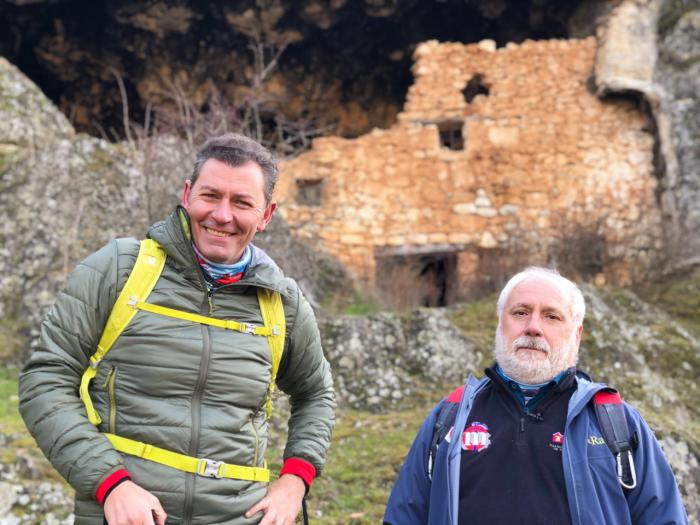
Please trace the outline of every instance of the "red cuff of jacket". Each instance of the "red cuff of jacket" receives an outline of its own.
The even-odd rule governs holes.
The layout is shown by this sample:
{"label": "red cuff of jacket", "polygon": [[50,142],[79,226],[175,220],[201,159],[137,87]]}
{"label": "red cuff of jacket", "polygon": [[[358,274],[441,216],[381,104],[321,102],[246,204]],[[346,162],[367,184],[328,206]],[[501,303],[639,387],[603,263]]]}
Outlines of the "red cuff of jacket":
{"label": "red cuff of jacket", "polygon": [[130,478],[130,474],[124,469],[120,469],[108,476],[100,485],[96,492],[96,500],[102,505],[111,489],[115,487],[118,484]]}
{"label": "red cuff of jacket", "polygon": [[280,476],[284,474],[292,474],[301,478],[307,486],[307,491],[311,486],[313,481],[316,476],[316,470],[314,466],[308,462],[298,458],[290,458],[285,460],[282,468],[280,472]]}

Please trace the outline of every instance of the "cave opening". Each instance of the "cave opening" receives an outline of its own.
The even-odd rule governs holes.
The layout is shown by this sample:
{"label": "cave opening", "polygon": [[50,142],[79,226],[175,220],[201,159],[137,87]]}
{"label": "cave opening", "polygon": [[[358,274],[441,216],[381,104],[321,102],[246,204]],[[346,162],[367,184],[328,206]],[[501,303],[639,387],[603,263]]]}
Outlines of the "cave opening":
{"label": "cave opening", "polygon": [[[148,107],[172,106],[172,95],[165,87],[174,85],[197,109],[207,112],[215,92],[236,107],[253,96],[269,140],[289,140],[289,135],[279,134],[279,121],[289,122],[288,131],[303,122],[296,151],[308,147],[310,135],[326,133],[354,138],[376,127],[387,128],[395,122],[412,81],[412,53],[418,44],[430,39],[468,43],[492,38],[499,46],[528,39],[565,38],[572,34],[585,37],[571,23],[584,19],[590,1],[542,0],[457,0],[398,2],[323,2],[312,0],[303,6],[282,0],[268,10],[252,0],[235,3],[201,3],[194,0],[160,0],[146,4],[132,0],[110,0],[106,2],[79,0],[25,2],[17,0],[0,3],[0,15],[6,28],[0,35],[0,53],[33,80],[71,119],[77,130],[116,140],[125,135],[122,91],[127,93],[130,122],[143,123]],[[465,98],[489,93],[481,78],[466,87]],[[254,57],[266,56],[261,70]],[[122,78],[125,90],[120,90],[115,75]]]}

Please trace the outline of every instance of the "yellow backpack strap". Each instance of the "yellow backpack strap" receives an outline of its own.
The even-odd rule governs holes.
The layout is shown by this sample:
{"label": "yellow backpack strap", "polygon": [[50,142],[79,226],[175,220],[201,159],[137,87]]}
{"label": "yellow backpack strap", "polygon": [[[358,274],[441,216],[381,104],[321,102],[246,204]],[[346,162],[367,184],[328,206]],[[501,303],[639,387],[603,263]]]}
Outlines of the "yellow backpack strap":
{"label": "yellow backpack strap", "polygon": [[275,387],[275,383],[280,363],[284,349],[285,337],[285,315],[281,296],[279,292],[258,288],[258,299],[263,319],[264,325],[272,328],[272,333],[267,337],[271,353],[272,371],[271,376],[271,380],[266,403],[266,413],[268,420],[272,412],[272,394]]}
{"label": "yellow backpack strap", "polygon": [[82,377],[79,391],[81,399],[85,405],[89,421],[96,426],[101,423],[101,418],[95,410],[89,394],[89,383],[96,375],[99,364],[136,313],[135,304],[146,299],[154,287],[163,269],[166,258],[165,252],[153,239],[146,239],[141,241],[138,255],[134,266],[123,289],[114,304],[95,352],[90,358],[90,365],[85,371]]}
{"label": "yellow backpack strap", "polygon": [[104,433],[116,450],[183,471],[197,474],[204,477],[237,479],[258,482],[270,482],[270,472],[268,468],[236,465],[210,459],[193,457],[113,434]]}
{"label": "yellow backpack strap", "polygon": [[136,301],[130,304],[133,308],[160,315],[212,326],[248,334],[268,337],[274,334],[274,327],[268,326],[258,326],[248,323],[242,323],[231,320],[223,320],[161,306],[148,303],[141,301]]}

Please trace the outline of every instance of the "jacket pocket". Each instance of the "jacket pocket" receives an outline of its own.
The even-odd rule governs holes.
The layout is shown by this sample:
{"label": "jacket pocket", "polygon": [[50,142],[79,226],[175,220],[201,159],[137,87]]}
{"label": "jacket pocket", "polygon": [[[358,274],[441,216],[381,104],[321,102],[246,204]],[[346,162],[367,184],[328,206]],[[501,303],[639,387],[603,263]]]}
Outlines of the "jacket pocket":
{"label": "jacket pocket", "polygon": [[113,365],[110,369],[105,379],[103,386],[107,391],[108,395],[109,416],[108,417],[108,432],[113,434],[116,433],[116,424],[117,406],[116,401],[115,386],[118,370],[116,365]]}

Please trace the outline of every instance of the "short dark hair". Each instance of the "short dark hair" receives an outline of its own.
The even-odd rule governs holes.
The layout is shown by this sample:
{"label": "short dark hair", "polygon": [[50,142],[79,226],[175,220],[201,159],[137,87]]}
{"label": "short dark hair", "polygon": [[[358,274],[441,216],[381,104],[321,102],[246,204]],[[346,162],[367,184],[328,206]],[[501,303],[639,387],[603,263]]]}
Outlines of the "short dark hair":
{"label": "short dark hair", "polygon": [[205,162],[210,159],[215,159],[233,167],[241,166],[251,161],[257,163],[261,168],[264,178],[264,193],[266,204],[270,203],[275,185],[278,179],[278,170],[276,161],[272,153],[265,147],[254,140],[241,134],[227,133],[222,135],[208,139],[199,149],[196,155],[192,176],[189,178],[193,187]]}

